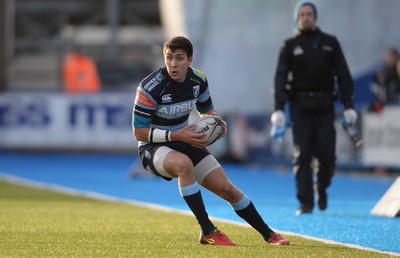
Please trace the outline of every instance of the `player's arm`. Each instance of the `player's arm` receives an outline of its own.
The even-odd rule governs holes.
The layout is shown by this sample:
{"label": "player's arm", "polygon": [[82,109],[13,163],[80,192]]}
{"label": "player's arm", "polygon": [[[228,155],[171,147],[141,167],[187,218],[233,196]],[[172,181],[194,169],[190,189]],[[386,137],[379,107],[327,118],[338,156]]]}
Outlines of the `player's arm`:
{"label": "player's arm", "polygon": [[213,115],[218,116],[218,111],[214,108],[211,109],[206,111],[202,113],[199,113],[200,117],[202,117],[208,115]]}
{"label": "player's arm", "polygon": [[137,89],[136,94],[135,100],[132,113],[132,124],[133,134],[134,138],[138,141],[145,141],[145,142],[149,141],[148,134],[149,136],[150,126],[157,108],[157,102],[150,93],[139,86]]}
{"label": "player's arm", "polygon": [[133,133],[136,140],[141,141],[153,143],[159,143],[175,141],[180,141],[188,143],[196,147],[201,148],[205,147],[207,144],[207,140],[203,138],[205,134],[197,134],[191,131],[192,127],[194,127],[194,124],[191,124],[177,131],[171,131],[155,128],[137,128],[133,127]]}
{"label": "player's arm", "polygon": [[174,141],[180,141],[188,143],[196,147],[202,148],[206,146],[207,141],[203,138],[205,134],[197,134],[191,131],[191,128],[195,125],[190,125],[185,127],[178,131],[174,132],[166,130],[155,128],[151,128],[151,124],[157,107],[157,101],[152,97],[150,93],[139,87],[136,93],[135,103],[134,104],[132,118],[133,135],[137,141],[141,141],[153,143],[158,143]]}
{"label": "player's arm", "polygon": [[[212,100],[209,90],[208,86],[208,82],[204,75],[204,84],[201,85],[201,92],[197,100],[196,105],[196,109],[200,116],[201,117],[209,115],[219,116],[219,114],[217,110],[214,106]],[[227,123],[221,119],[223,123],[224,129],[221,134],[220,138],[224,136],[227,132]]]}
{"label": "player's arm", "polygon": [[153,143],[158,143],[175,141],[179,141],[186,142],[192,144],[200,144],[204,141],[197,141],[195,140],[202,137],[202,135],[194,134],[190,129],[195,125],[189,125],[177,131],[171,131],[155,128],[137,128],[133,127],[133,133],[137,141],[141,141]]}
{"label": "player's arm", "polygon": [[[217,110],[214,106],[209,92],[207,79],[204,85],[204,90],[200,95],[196,104],[196,108],[201,118],[202,117],[208,115],[212,115],[219,116],[219,114]],[[221,119],[223,123],[224,129],[222,133],[221,134],[220,138],[224,137],[227,132],[228,132],[227,123],[223,120]]]}
{"label": "player's arm", "polygon": [[137,128],[133,127],[133,132],[134,138],[138,141],[143,141],[147,142],[148,140],[148,136],[150,128]]}
{"label": "player's arm", "polygon": [[334,46],[335,46],[334,61],[334,70],[336,74],[337,78],[337,82],[339,87],[340,95],[343,105],[345,109],[353,109],[353,105],[354,83],[349,69],[346,61],[341,47],[339,43],[335,37]]}
{"label": "player's arm", "polygon": [[274,84],[274,91],[273,89],[274,97],[274,110],[284,110],[284,105],[287,99],[286,88],[288,78],[289,68],[289,59],[290,59],[288,51],[286,44],[281,48],[277,65],[275,73]]}
{"label": "player's arm", "polygon": [[288,78],[290,63],[290,54],[285,42],[283,46],[280,51],[278,62],[276,69],[274,81],[274,88],[273,92],[274,96],[274,111],[271,116],[271,125],[272,123],[270,134],[273,139],[280,141],[283,139],[286,129],[286,124],[284,112],[284,106],[287,99],[286,87]]}

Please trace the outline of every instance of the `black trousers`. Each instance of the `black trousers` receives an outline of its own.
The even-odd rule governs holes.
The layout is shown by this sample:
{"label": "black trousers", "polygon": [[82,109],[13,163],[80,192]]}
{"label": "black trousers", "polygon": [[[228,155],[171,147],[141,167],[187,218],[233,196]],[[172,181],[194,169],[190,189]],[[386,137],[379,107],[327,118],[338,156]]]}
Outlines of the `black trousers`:
{"label": "black trousers", "polygon": [[316,187],[318,191],[325,191],[331,183],[331,180],[334,174],[336,157],[336,132],[334,126],[335,113],[333,104],[327,108],[323,109],[305,109],[300,107],[297,101],[290,101],[291,113],[293,125],[292,127],[294,144],[294,171],[296,183],[296,195],[302,207],[314,208],[314,178],[311,166],[312,158],[317,158],[319,163],[318,172],[316,178]]}

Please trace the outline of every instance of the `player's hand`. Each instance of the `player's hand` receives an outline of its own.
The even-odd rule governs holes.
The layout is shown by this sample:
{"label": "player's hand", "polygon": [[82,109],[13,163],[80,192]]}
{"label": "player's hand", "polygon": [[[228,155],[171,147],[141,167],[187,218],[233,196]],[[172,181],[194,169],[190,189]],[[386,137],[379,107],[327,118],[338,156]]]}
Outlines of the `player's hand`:
{"label": "player's hand", "polygon": [[286,126],[277,126],[273,125],[271,128],[270,134],[273,139],[279,142],[283,141],[284,135],[286,131]]}
{"label": "player's hand", "polygon": [[193,132],[192,129],[194,126],[195,128],[195,124],[190,124],[186,126],[178,131],[179,135],[180,135],[179,140],[184,142],[188,143],[197,148],[203,148],[207,146],[207,141],[204,137],[207,135],[204,133],[198,134]]}
{"label": "player's hand", "polygon": [[278,141],[282,141],[287,128],[285,119],[285,115],[283,111],[281,110],[277,110],[272,113],[271,118],[272,127],[271,128],[270,134],[273,139]]}
{"label": "player's hand", "polygon": [[218,117],[221,121],[223,125],[223,130],[218,138],[219,139],[223,138],[228,132],[228,130],[227,123],[219,116],[217,116],[219,115],[215,112],[211,114],[205,113],[200,114],[200,118],[201,118],[205,116],[214,116]]}
{"label": "player's hand", "polygon": [[219,139],[223,138],[227,133],[228,131],[227,123],[223,120],[221,118],[221,120],[223,124],[223,130],[218,138]]}
{"label": "player's hand", "polygon": [[345,125],[355,125],[357,120],[357,114],[355,110],[350,108],[344,111],[342,118],[342,124]]}

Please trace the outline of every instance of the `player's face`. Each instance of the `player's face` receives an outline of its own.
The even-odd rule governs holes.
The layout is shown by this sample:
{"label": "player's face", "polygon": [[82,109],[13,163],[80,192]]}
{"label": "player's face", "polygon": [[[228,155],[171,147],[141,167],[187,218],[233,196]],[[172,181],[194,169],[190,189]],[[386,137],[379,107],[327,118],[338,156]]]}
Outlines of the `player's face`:
{"label": "player's face", "polygon": [[191,65],[192,61],[192,57],[189,58],[186,53],[182,50],[177,48],[174,52],[170,49],[166,49],[164,55],[165,66],[166,66],[168,73],[173,80],[177,82],[182,82],[185,80],[188,68]]}
{"label": "player's face", "polygon": [[304,31],[310,30],[314,30],[316,27],[316,21],[314,12],[312,8],[312,7],[306,5],[301,7],[300,8],[298,12],[298,18],[297,22],[300,29]]}

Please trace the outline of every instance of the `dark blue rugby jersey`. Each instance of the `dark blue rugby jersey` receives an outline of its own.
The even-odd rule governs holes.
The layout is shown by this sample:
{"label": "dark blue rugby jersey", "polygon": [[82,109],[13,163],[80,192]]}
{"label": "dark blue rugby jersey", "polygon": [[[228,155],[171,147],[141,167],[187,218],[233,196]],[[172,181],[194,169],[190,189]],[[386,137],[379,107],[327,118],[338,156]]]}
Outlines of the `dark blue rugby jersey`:
{"label": "dark blue rugby jersey", "polygon": [[156,128],[173,131],[177,131],[187,125],[190,112],[195,108],[201,113],[206,112],[214,107],[209,93],[207,80],[203,72],[189,66],[185,81],[181,83],[176,82],[170,78],[165,67],[156,70],[139,83],[136,94],[132,117],[132,126],[136,128]]}

